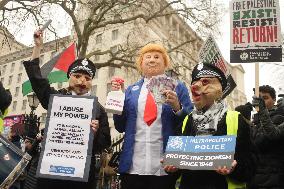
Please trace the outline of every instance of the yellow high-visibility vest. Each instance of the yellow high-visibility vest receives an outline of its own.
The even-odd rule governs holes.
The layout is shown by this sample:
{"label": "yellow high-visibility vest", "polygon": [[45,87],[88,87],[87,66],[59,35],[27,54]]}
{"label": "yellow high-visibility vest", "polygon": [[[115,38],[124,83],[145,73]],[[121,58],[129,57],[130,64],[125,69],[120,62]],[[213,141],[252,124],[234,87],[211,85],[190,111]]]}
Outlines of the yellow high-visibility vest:
{"label": "yellow high-visibility vest", "polygon": [[4,112],[4,113],[3,115],[1,109],[0,112],[0,134],[3,133],[4,129],[3,121],[4,117],[8,114],[8,107]]}
{"label": "yellow high-visibility vest", "polygon": [[[227,131],[227,135],[233,135],[237,136],[238,126],[238,120],[239,112],[235,111],[227,111],[226,119]],[[228,186],[228,189],[244,189],[246,188],[246,184],[241,182],[238,182],[233,180],[228,177],[226,177],[227,182]],[[182,130],[182,132],[183,134],[186,126],[186,124],[188,120],[189,116],[188,114],[183,121]]]}

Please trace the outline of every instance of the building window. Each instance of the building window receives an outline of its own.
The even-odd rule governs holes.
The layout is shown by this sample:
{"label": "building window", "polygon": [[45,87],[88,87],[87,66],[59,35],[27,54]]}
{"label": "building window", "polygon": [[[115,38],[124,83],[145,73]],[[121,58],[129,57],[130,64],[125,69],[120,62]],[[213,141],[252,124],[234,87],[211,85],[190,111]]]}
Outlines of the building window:
{"label": "building window", "polygon": [[177,79],[178,78],[178,74],[173,70],[168,70],[167,72],[166,70],[166,75],[173,78]]}
{"label": "building window", "polygon": [[42,123],[45,123],[46,121],[47,114],[46,113],[42,113],[41,120]]}
{"label": "building window", "polygon": [[57,83],[58,89],[61,89],[63,87],[63,83],[62,82],[58,82],[60,83]]}
{"label": "building window", "polygon": [[95,61],[99,61],[100,59],[100,55],[95,55],[94,58]]}
{"label": "building window", "polygon": [[115,68],[113,67],[109,67],[109,78],[113,77],[115,73]]}
{"label": "building window", "polygon": [[98,44],[102,43],[102,34],[98,34],[96,37],[96,44]]}
{"label": "building window", "polygon": [[117,40],[118,38],[118,29],[114,30],[112,32],[112,40]]}
{"label": "building window", "polygon": [[[100,59],[100,55],[95,55],[94,58],[95,61],[99,61]],[[100,51],[99,50],[99,52],[100,52]]]}
{"label": "building window", "polygon": [[7,66],[8,65],[3,65],[2,70],[2,74],[5,74]]}
{"label": "building window", "polygon": [[8,85],[11,85],[13,76],[9,76]]}
{"label": "building window", "polygon": [[22,110],[26,110],[26,108],[27,100],[23,100],[22,106]]}
{"label": "building window", "polygon": [[19,94],[19,92],[20,88],[18,87],[16,87],[15,92],[15,96],[16,98]]}
{"label": "building window", "polygon": [[17,83],[20,83],[21,82],[22,74],[23,73],[19,73],[17,79]]}
{"label": "building window", "polygon": [[108,94],[111,90],[111,85],[112,87],[111,83],[108,83],[107,86],[107,90],[106,94]]}
{"label": "building window", "polygon": [[91,95],[92,95],[96,96],[97,90],[97,85],[93,85],[91,89]]}
{"label": "building window", "polygon": [[17,101],[13,101],[12,110],[15,111],[16,111],[17,103]]}
{"label": "building window", "polygon": [[116,53],[118,51],[118,47],[116,46],[111,47],[110,49],[112,53]]}
{"label": "building window", "polygon": [[15,63],[12,63],[11,67],[10,72],[13,72],[15,67]]}
{"label": "building window", "polygon": [[53,51],[52,53],[51,51],[51,60],[53,58],[58,54],[57,51]]}
{"label": "building window", "polygon": [[38,65],[42,66],[44,62],[44,55],[40,55],[39,60],[40,64]]}
{"label": "building window", "polygon": [[23,70],[23,62],[20,62],[20,66],[19,69],[20,71]]}
{"label": "building window", "polygon": [[99,69],[97,69],[95,75],[95,77],[93,78],[98,79],[99,71]]}

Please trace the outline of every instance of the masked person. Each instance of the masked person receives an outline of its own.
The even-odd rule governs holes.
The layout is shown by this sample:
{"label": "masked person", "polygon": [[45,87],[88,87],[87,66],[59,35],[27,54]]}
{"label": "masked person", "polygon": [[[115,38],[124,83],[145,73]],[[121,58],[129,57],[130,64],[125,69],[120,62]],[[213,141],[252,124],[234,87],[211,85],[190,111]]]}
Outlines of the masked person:
{"label": "masked person", "polygon": [[[232,134],[237,136],[236,141],[234,160],[232,164],[232,168],[220,167],[216,171],[208,170],[178,170],[182,174],[180,186],[180,189],[226,189],[245,188],[245,184],[252,176],[254,172],[254,157],[251,151],[250,128],[248,124],[238,112],[228,110],[227,106],[224,100],[221,99],[224,90],[227,85],[227,81],[223,72],[218,68],[211,64],[198,63],[194,68],[192,74],[192,80],[191,87],[192,99],[194,103],[194,110],[185,119],[181,128],[183,136],[219,136]],[[165,165],[165,170],[169,172],[175,172],[179,169],[171,165]]]}
{"label": "masked person", "polygon": [[[183,83],[179,82],[174,90],[167,90],[161,91],[166,98],[165,103],[157,103],[146,87],[152,77],[165,75],[166,69],[170,67],[170,62],[166,50],[163,46],[156,44],[148,44],[141,49],[136,64],[139,71],[141,71],[142,77],[139,81],[129,86],[126,90],[123,111],[121,115],[114,114],[113,116],[115,127],[119,132],[125,132],[123,148],[121,153],[118,172],[121,174],[121,185],[122,189],[174,189],[176,177],[166,174],[160,162],[167,143],[168,137],[175,134],[179,121],[177,114],[183,112],[188,113],[192,110],[192,106],[187,88]],[[121,90],[121,85],[112,79],[112,90]],[[153,119],[149,122],[145,115],[149,115],[152,111]],[[152,97],[153,106],[147,109],[149,103]]]}
{"label": "masked person", "polygon": [[273,87],[268,85],[264,85],[259,87],[259,98],[254,97],[252,102],[253,106],[258,106],[259,112],[253,116],[253,121],[255,125],[252,130],[252,137],[254,142],[257,147],[258,156],[259,158],[257,166],[256,173],[249,185],[249,189],[272,188],[284,188],[284,151],[283,147],[284,143],[284,113],[282,108],[281,99],[275,107],[276,97],[276,93]]}
{"label": "masked person", "polygon": [[[89,96],[92,83],[92,79],[94,78],[96,70],[95,65],[88,59],[77,59],[70,65],[68,69],[67,76],[69,79],[69,87],[65,89],[56,90],[50,86],[47,79],[42,77],[40,70],[39,63],[40,50],[42,49],[43,43],[42,37],[42,33],[39,29],[34,35],[35,45],[31,59],[31,61],[25,61],[24,66],[32,86],[33,90],[36,94],[43,108],[47,109],[49,102],[49,98],[51,94],[75,95],[84,96]],[[40,189],[49,188],[55,189],[58,188],[90,188],[94,187],[95,183],[95,164],[95,154],[100,152],[111,144],[111,140],[108,119],[107,115],[102,105],[98,104],[96,112],[96,119],[91,121],[90,125],[94,134],[93,148],[89,178],[87,183],[83,182],[67,181],[51,179],[40,179],[38,182]]]}
{"label": "masked person", "polygon": [[11,103],[12,99],[12,97],[10,91],[5,89],[1,81],[0,83],[0,99],[1,97],[0,104],[0,134],[4,131],[3,120],[5,116],[6,116],[8,112],[8,108]]}

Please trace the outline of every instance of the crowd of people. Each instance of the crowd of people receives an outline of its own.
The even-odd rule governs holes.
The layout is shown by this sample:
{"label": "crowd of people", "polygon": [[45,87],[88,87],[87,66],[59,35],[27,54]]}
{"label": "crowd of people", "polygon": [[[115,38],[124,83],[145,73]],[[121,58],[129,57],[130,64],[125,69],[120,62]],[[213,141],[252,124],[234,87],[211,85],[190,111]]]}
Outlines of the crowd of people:
{"label": "crowd of people", "polygon": [[[227,84],[227,79],[223,72],[213,64],[199,62],[193,69],[190,89],[191,99],[187,88],[182,81],[177,81],[174,89],[164,89],[159,91],[164,99],[164,103],[157,103],[152,92],[147,87],[152,78],[158,76],[166,77],[166,70],[171,67],[171,62],[166,50],[161,44],[147,44],[139,52],[136,63],[137,68],[141,75],[141,79],[124,89],[124,85],[115,79],[111,79],[112,91],[124,90],[125,96],[122,114],[113,114],[115,129],[119,132],[124,133],[124,142],[120,156],[118,172],[120,176],[122,189],[175,189],[178,179],[180,183],[179,189],[235,189],[239,188],[260,189],[279,189],[284,188],[284,103],[283,98],[276,103],[276,92],[271,86],[265,85],[259,88],[260,93],[259,97],[254,97],[252,102],[236,107],[236,111],[229,110],[222,96]],[[186,170],[164,163],[163,158],[169,136],[175,135],[192,136],[212,136],[235,135],[236,139],[235,155],[231,167],[219,167],[215,170]],[[107,113],[100,103],[96,108],[96,118],[90,122],[91,131],[94,133],[93,148],[88,181],[84,182],[36,177],[40,152],[38,147],[43,137],[35,136],[25,136],[25,149],[32,157],[25,173],[23,189],[66,188],[96,188],[95,156],[111,145],[111,139]],[[42,31],[38,30],[34,36],[35,45],[31,59],[23,63],[33,89],[44,109],[48,109],[49,99],[52,94],[90,96],[92,81],[96,73],[96,68],[93,62],[86,58],[76,60],[68,67],[69,88],[56,90],[50,86],[47,79],[42,77],[39,65],[39,58],[43,43]],[[7,108],[11,102],[11,96],[0,83],[1,107],[1,120],[7,112]],[[252,107],[257,107],[258,112],[251,118]]]}

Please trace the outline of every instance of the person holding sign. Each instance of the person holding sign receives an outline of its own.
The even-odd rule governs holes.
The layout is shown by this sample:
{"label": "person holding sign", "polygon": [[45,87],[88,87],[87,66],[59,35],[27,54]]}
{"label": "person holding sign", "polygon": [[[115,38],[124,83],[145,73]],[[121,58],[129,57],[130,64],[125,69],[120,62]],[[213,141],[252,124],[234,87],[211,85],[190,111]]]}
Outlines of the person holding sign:
{"label": "person holding sign", "polygon": [[[33,50],[32,56],[30,61],[25,61],[24,64],[27,74],[31,82],[32,87],[38,98],[43,108],[47,109],[49,102],[49,98],[51,94],[75,95],[84,96],[89,96],[92,94],[90,92],[92,84],[92,79],[94,78],[96,70],[95,66],[91,60],[87,59],[77,59],[69,66],[67,74],[67,78],[69,78],[69,87],[65,89],[56,90],[50,86],[47,79],[42,77],[40,70],[39,64],[39,60],[40,52],[43,46],[42,30],[38,30],[34,36],[35,46]],[[102,105],[99,104],[96,108],[96,119],[91,121],[90,125],[92,130],[94,133],[93,149],[92,153],[91,164],[88,182],[81,182],[51,179],[40,179],[38,188],[44,189],[45,188],[50,188],[54,189],[61,188],[90,188],[94,187],[96,183],[95,176],[95,154],[100,152],[111,144],[111,140],[108,119],[107,115]]]}
{"label": "person holding sign", "polygon": [[[170,67],[170,61],[165,48],[158,44],[148,44],[141,49],[136,64],[138,69],[142,75],[142,79],[127,88],[125,92],[125,98],[123,110],[121,115],[114,114],[113,116],[115,127],[119,132],[125,132],[124,144],[120,158],[119,169],[121,176],[121,183],[122,189],[148,189],[153,188],[174,189],[176,177],[167,175],[160,163],[169,136],[174,134],[179,121],[177,114],[183,112],[188,113],[192,110],[192,106],[186,85],[178,81],[176,87],[169,89],[165,87],[161,89],[161,83],[173,83],[165,74],[166,69]],[[163,95],[164,101],[158,104],[155,97],[150,89],[149,91],[147,84],[154,83],[160,90],[158,95]],[[118,78],[111,80],[112,86],[112,90],[120,90],[122,85],[115,80]],[[156,81],[151,82],[151,78]],[[170,86],[169,84],[164,86]]]}
{"label": "person holding sign", "polygon": [[0,99],[1,97],[0,104],[0,134],[4,131],[3,120],[4,116],[8,113],[8,109],[7,109],[11,103],[12,99],[12,97],[10,91],[5,89],[1,81],[0,82]]}
{"label": "person holding sign", "polygon": [[[234,111],[229,111],[224,100],[221,100],[222,94],[227,84],[226,78],[223,72],[212,64],[199,63],[194,68],[192,74],[192,81],[191,86],[192,98],[195,106],[193,111],[185,119],[181,127],[182,135],[189,136],[197,136],[201,137],[210,136],[236,135],[236,142],[234,160],[231,167],[223,167],[219,166],[216,170],[181,170],[182,176],[181,178],[180,189],[194,189],[198,188],[207,189],[219,189],[246,188],[244,183],[250,180],[254,173],[254,157],[251,152],[252,144],[250,138],[250,127],[239,113]],[[165,165],[164,168],[167,172],[176,172],[177,168],[171,165]]]}
{"label": "person holding sign", "polygon": [[284,182],[283,178],[284,174],[284,152],[283,148],[284,142],[284,112],[279,102],[275,107],[276,97],[276,93],[274,88],[268,85],[264,85],[259,87],[259,98],[253,97],[252,105],[259,107],[258,113],[253,116],[253,122],[255,125],[252,129],[252,137],[254,142],[257,147],[258,155],[259,158],[256,170],[256,173],[249,185],[249,189],[268,188],[284,188]]}

